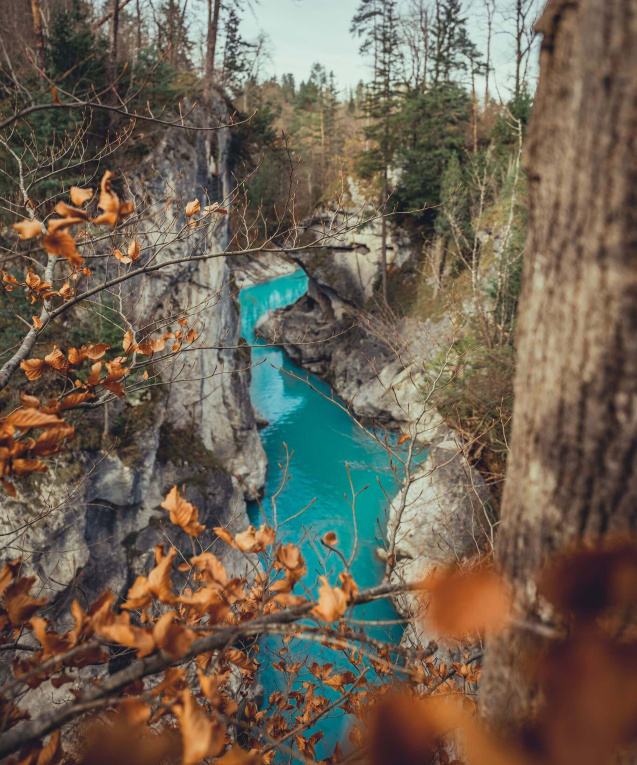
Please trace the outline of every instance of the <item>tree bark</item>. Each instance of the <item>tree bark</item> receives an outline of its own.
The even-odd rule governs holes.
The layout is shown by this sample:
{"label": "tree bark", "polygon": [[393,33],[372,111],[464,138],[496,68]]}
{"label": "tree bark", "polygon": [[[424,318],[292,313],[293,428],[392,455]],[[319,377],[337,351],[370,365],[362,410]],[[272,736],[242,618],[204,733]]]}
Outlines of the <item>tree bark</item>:
{"label": "tree bark", "polygon": [[221,0],[208,0],[208,30],[207,39],[206,60],[204,80],[204,101],[207,105],[211,103],[214,80],[214,66],[218,33],[219,20]]}
{"label": "tree bark", "polygon": [[44,73],[46,65],[46,52],[43,33],[40,0],[31,0],[31,7],[33,23],[33,27],[36,47],[36,59],[38,67],[42,74],[39,76],[44,77]]}
{"label": "tree bark", "polygon": [[387,268],[387,229],[386,206],[388,191],[388,168],[385,164],[383,175],[383,182],[381,206],[381,263],[382,295],[385,306],[389,306],[388,299]]}
{"label": "tree bark", "polygon": [[495,10],[495,0],[485,0],[485,6],[487,13],[487,36],[486,59],[485,86],[484,108],[487,109],[489,100],[489,85],[491,65],[491,46],[493,23],[493,18]]}
{"label": "tree bark", "polygon": [[109,46],[109,75],[110,83],[114,88],[114,84],[117,77],[118,38],[119,15],[120,7],[119,0],[110,0],[110,11]]}
{"label": "tree bark", "polygon": [[[513,581],[521,605],[531,617],[537,610],[532,582],[546,559],[565,545],[587,536],[605,536],[637,528],[637,152],[637,10],[635,0],[550,0],[537,28],[543,35],[540,80],[528,138],[526,159],[530,192],[529,227],[518,328],[518,355],[511,453],[502,506],[502,520],[496,544],[496,559]],[[481,691],[483,711],[496,727],[516,727],[527,721],[539,702],[537,693],[520,670],[520,664],[533,646],[527,633],[511,631],[488,645]]]}

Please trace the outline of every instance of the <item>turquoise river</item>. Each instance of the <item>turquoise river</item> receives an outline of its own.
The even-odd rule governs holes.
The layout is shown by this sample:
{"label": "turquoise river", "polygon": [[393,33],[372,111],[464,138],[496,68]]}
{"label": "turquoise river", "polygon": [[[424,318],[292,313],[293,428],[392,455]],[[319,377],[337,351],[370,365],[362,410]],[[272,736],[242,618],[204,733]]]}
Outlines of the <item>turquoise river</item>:
{"label": "turquoise river", "polygon": [[[255,526],[263,522],[263,514],[272,523],[272,497],[280,487],[287,448],[292,455],[289,465],[289,481],[276,499],[281,541],[300,544],[307,566],[306,585],[316,591],[318,576],[327,574],[334,585],[343,566],[342,560],[319,542],[328,530],[337,533],[339,549],[347,560],[356,546],[351,572],[360,589],[381,583],[384,567],[375,554],[385,527],[386,493],[391,497],[397,489],[385,449],[360,429],[349,415],[330,400],[332,392],[327,384],[293,364],[279,348],[258,346],[253,349],[251,393],[254,408],[270,423],[260,432],[270,465],[261,507],[256,502],[248,509]],[[256,322],[270,311],[293,303],[307,291],[307,277],[300,271],[243,289],[240,293],[243,338],[253,342]],[[286,691],[286,676],[271,666],[283,658],[289,662],[307,658],[332,662],[341,670],[353,668],[342,654],[329,650],[316,643],[294,641],[285,646],[280,638],[270,637],[261,643],[262,682],[267,696],[277,690]],[[380,626],[364,625],[365,632],[381,639],[399,640],[402,628],[396,624],[397,614],[386,599],[355,609],[350,626],[359,630],[362,622],[381,622]],[[330,756],[337,741],[347,751],[347,731],[353,719],[337,711],[336,717],[321,721],[316,728],[323,731],[324,739],[317,747],[317,758]],[[355,491],[360,492],[355,502],[355,524],[350,504],[351,492],[347,466]],[[296,518],[291,518],[313,501],[312,506]],[[315,680],[310,674],[304,679]]]}

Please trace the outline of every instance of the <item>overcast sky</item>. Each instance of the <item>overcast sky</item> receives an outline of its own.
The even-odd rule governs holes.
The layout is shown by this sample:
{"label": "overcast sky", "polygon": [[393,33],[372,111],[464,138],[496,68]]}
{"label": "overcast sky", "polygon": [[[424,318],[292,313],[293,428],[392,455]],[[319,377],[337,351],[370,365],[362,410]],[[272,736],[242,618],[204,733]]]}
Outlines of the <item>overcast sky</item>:
{"label": "overcast sky", "polygon": [[269,67],[270,73],[278,75],[292,71],[297,82],[308,77],[312,63],[319,61],[330,71],[334,71],[340,87],[352,86],[369,75],[365,63],[358,54],[358,42],[349,33],[350,24],[359,0],[260,0],[259,4],[254,4],[254,14],[246,10],[242,27],[245,38],[255,37],[261,29],[268,35],[272,60]]}
{"label": "overcast sky", "polygon": [[[307,78],[313,62],[321,62],[328,71],[333,70],[340,88],[354,87],[361,79],[367,80],[370,74],[368,64],[358,53],[360,41],[349,33],[351,21],[360,0],[252,0],[253,11],[246,9],[243,14],[242,33],[246,39],[254,39],[262,30],[268,36],[271,59],[261,76],[293,72],[297,83]],[[513,56],[512,39],[499,28],[493,38],[493,61],[497,83],[503,93],[510,82],[512,68],[509,64]],[[485,26],[481,14],[469,11],[469,32],[474,42],[482,49],[486,48]],[[481,4],[467,0],[465,7]]]}

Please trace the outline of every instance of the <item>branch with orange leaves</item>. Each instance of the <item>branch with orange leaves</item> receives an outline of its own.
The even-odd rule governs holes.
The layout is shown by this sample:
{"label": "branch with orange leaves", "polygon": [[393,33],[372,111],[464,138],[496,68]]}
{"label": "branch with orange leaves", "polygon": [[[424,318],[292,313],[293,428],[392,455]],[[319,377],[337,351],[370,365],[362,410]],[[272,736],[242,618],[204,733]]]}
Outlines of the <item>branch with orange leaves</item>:
{"label": "branch with orange leaves", "polygon": [[[152,655],[134,662],[124,669],[105,678],[102,682],[91,687],[76,699],[46,712],[38,717],[4,733],[0,742],[0,758],[5,757],[21,749],[24,745],[60,728],[94,706],[99,706],[104,698],[108,698],[134,682],[162,671],[177,663],[166,651],[161,650]],[[314,606],[309,603],[269,614],[240,625],[221,629],[194,641],[187,652],[179,661],[183,662],[208,652],[222,649],[245,637],[257,636],[272,626],[289,625],[307,617]],[[384,585],[361,591],[352,602],[352,606],[365,604],[376,600],[393,596],[400,593],[420,589],[415,585]],[[329,639],[330,633],[326,628],[325,633]]]}

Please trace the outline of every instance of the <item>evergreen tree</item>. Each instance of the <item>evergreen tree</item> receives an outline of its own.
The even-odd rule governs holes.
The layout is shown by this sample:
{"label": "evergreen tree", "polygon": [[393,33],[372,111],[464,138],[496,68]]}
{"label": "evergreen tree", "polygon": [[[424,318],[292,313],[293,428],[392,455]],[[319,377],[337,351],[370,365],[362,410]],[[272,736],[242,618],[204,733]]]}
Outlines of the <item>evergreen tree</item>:
{"label": "evergreen tree", "polygon": [[281,89],[284,99],[287,103],[291,103],[294,99],[296,94],[296,88],[294,75],[291,73],[282,74],[281,83]]}
{"label": "evergreen tree", "polygon": [[[388,176],[397,146],[392,123],[399,101],[399,78],[401,58],[398,30],[397,0],[362,0],[352,21],[351,32],[363,39],[359,51],[373,57],[373,77],[364,102],[364,111],[372,123],[365,128],[365,136],[374,143],[374,147],[362,153],[359,158],[359,169],[366,177],[380,176],[382,186],[380,204],[385,206],[388,194]],[[382,221],[382,243],[381,247],[383,300],[387,305],[387,224],[384,215]]]}
{"label": "evergreen tree", "polygon": [[236,93],[240,92],[246,75],[246,53],[248,45],[242,37],[240,31],[240,17],[234,7],[225,8],[225,33],[222,72],[222,80],[224,87],[231,89]]}

